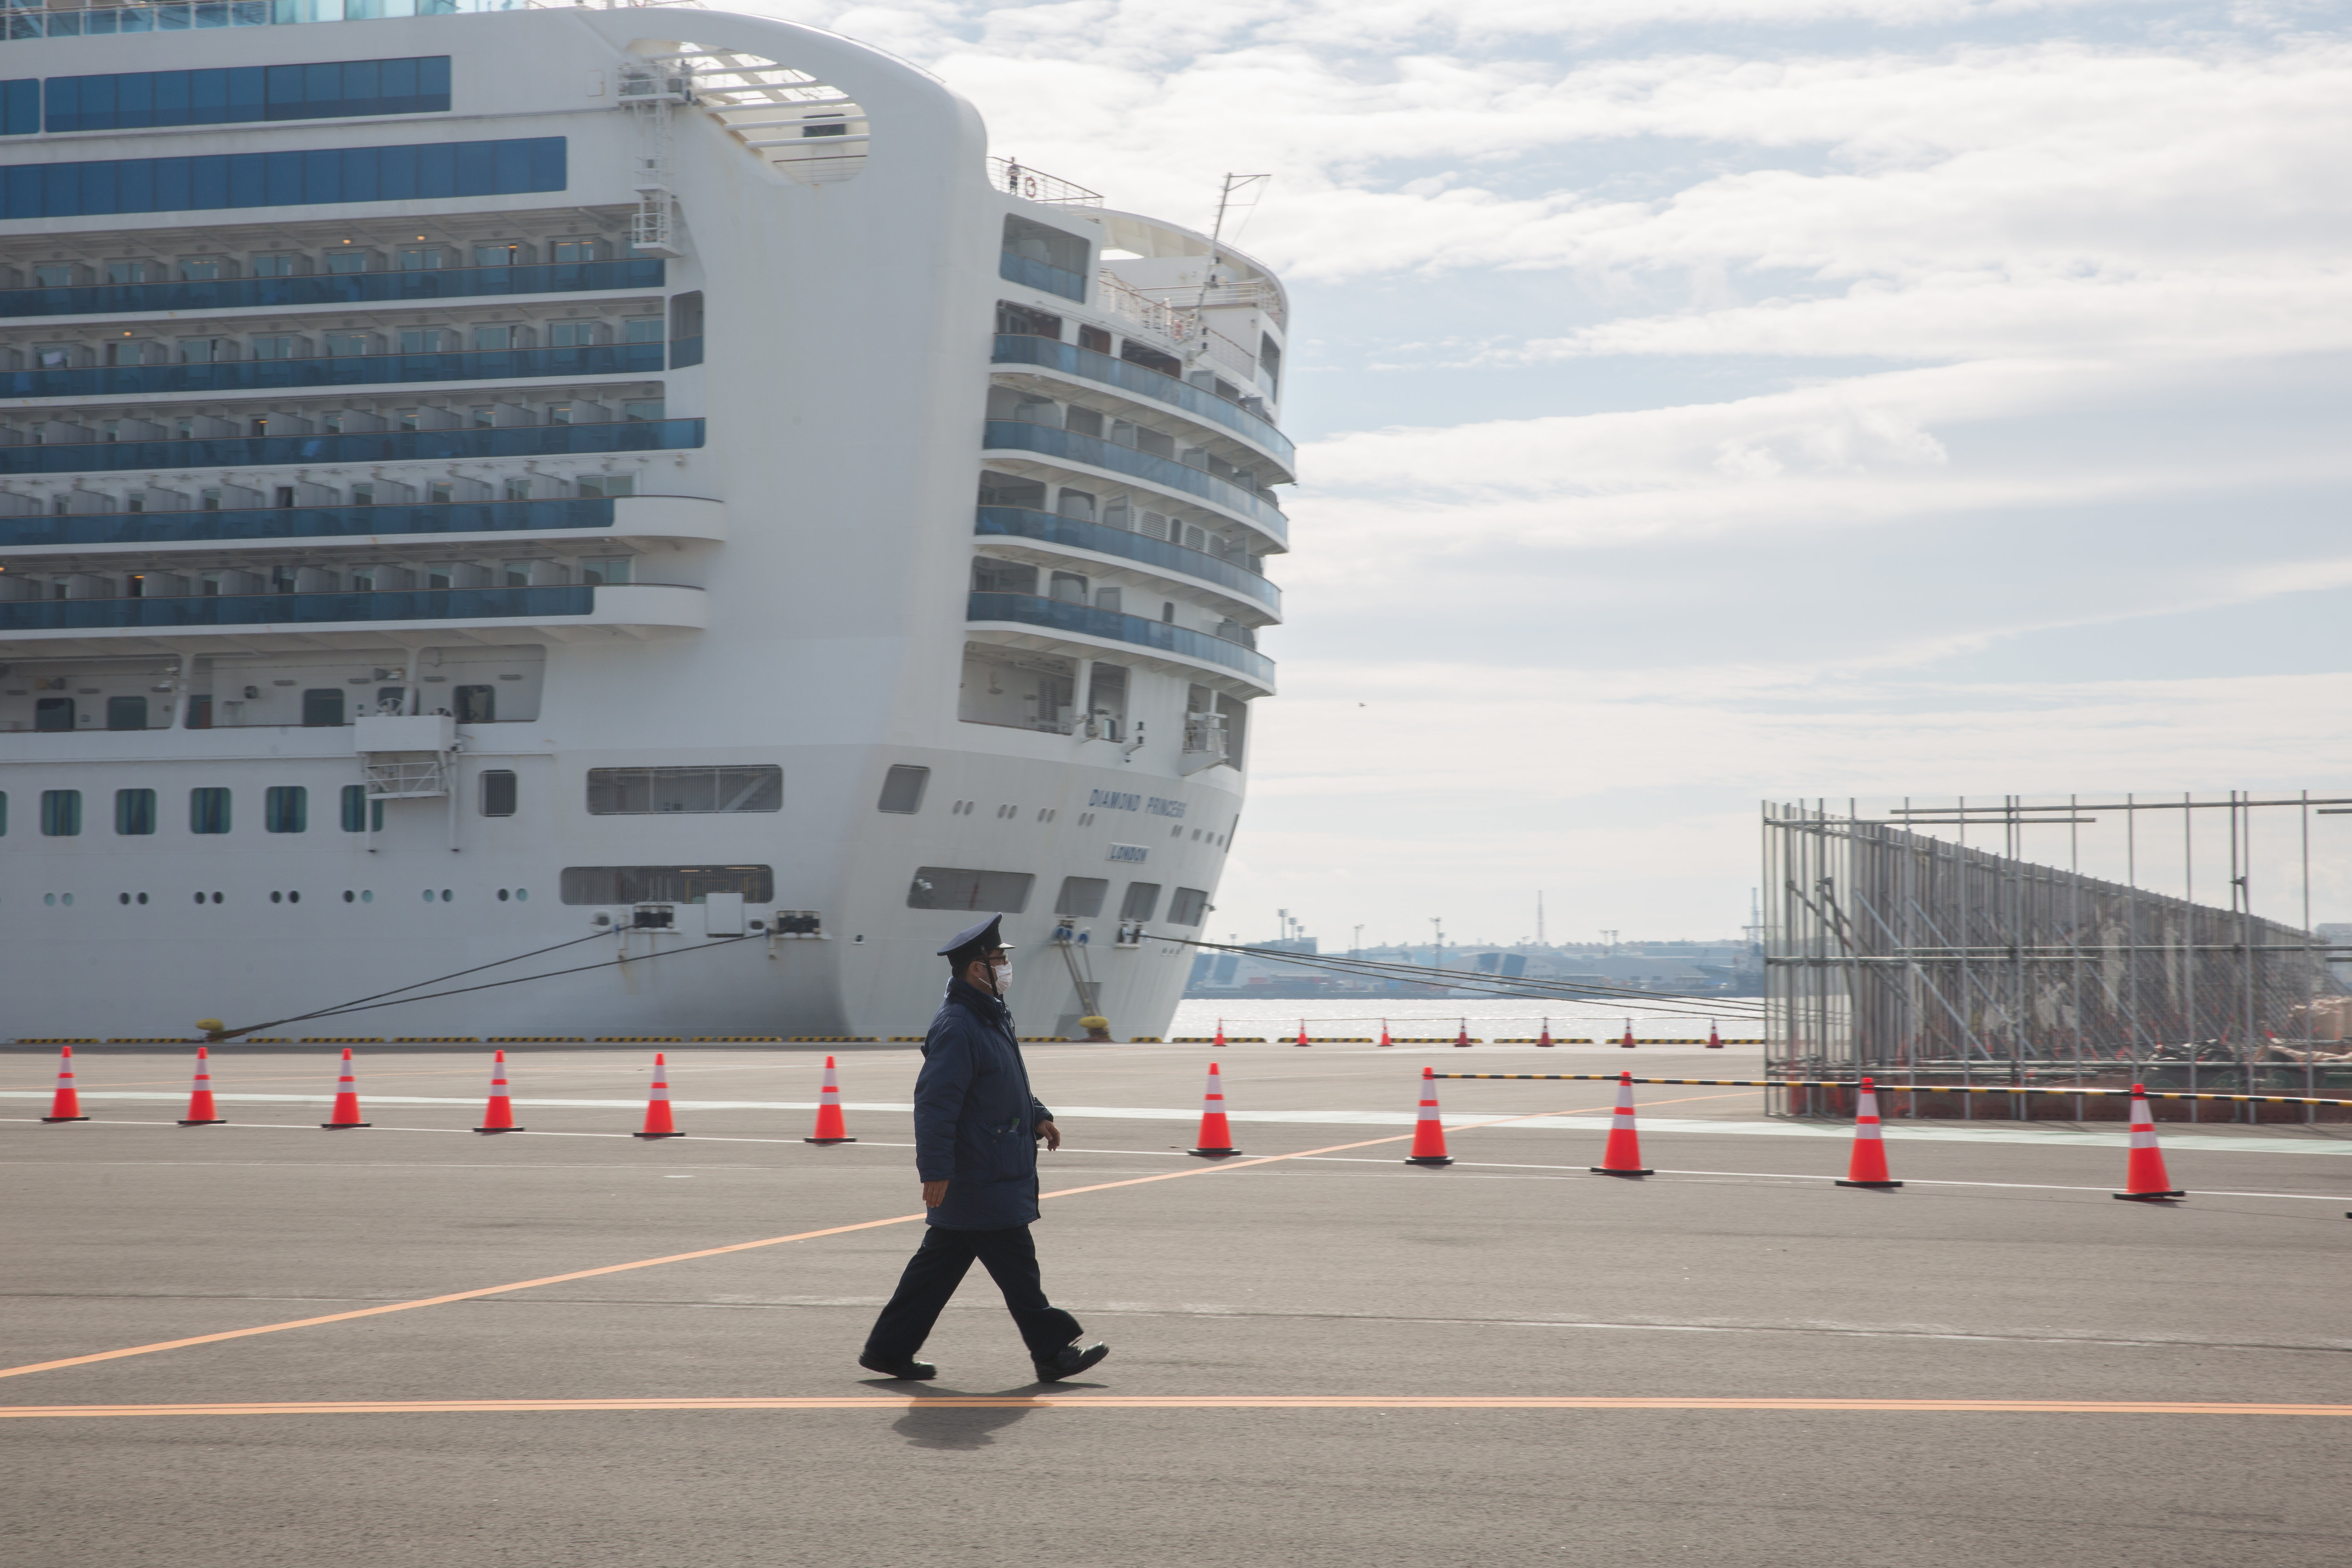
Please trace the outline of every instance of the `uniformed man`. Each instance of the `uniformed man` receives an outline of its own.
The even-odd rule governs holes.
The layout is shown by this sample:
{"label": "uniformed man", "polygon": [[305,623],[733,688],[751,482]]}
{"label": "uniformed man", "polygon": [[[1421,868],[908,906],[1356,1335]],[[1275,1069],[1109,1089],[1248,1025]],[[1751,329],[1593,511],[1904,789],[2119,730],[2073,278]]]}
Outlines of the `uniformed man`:
{"label": "uniformed man", "polygon": [[928,1225],[925,1238],[870,1332],[859,1363],[894,1379],[925,1380],[937,1376],[937,1366],[914,1358],[975,1258],[994,1279],[1026,1343],[1040,1381],[1062,1380],[1099,1363],[1109,1352],[1106,1344],[1080,1345],[1081,1326],[1069,1313],[1048,1304],[1028,1226],[1038,1218],[1037,1142],[1055,1150],[1061,1138],[1047,1109],[1033,1096],[1004,994],[1010,978],[1009,948],[1000,938],[1001,914],[964,931],[940,951],[953,971],[945,999],[927,1035],[914,1100],[917,1161]]}

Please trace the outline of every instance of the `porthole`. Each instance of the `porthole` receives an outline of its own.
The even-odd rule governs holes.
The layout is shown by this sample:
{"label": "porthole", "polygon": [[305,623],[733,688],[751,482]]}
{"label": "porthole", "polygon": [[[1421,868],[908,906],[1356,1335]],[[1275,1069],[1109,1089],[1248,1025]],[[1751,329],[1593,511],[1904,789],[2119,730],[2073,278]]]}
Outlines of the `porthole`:
{"label": "porthole", "polygon": [[128,906],[131,902],[131,895],[126,892],[118,895],[120,904]]}
{"label": "porthole", "polygon": [[68,892],[60,895],[60,900],[63,905],[68,907],[72,906],[74,902],[74,895]]}
{"label": "porthole", "polygon": [[57,894],[53,893],[45,894],[44,899],[45,906],[54,907],[57,903]]}
{"label": "porthole", "polygon": [[290,890],[288,894],[288,902],[292,903],[299,903],[301,895],[299,890]]}
{"label": "porthole", "polygon": [[136,894],[136,902],[141,905],[146,905],[149,901],[149,895],[143,891]]}
{"label": "porthole", "polygon": [[273,904],[282,902],[282,893],[274,889],[269,895],[270,900]]}
{"label": "porthole", "polygon": [[221,891],[215,890],[211,895],[211,901],[215,906],[224,903],[224,895]]}
{"label": "porthole", "polygon": [[527,901],[528,896],[527,889],[518,888],[513,891],[516,901]]}
{"label": "porthole", "polygon": [[450,889],[445,889],[440,891],[440,899],[445,903],[452,900],[454,895]]}
{"label": "porthole", "polygon": [[435,900],[435,892],[428,889],[423,892],[423,900],[429,903]]}
{"label": "porthole", "polygon": [[348,904],[353,902],[355,896],[352,890],[345,889],[342,894],[342,900]]}
{"label": "porthole", "polygon": [[362,889],[360,895],[361,902],[373,902],[373,890]]}
{"label": "porthole", "polygon": [[499,901],[507,901],[509,898],[509,890],[505,889],[497,889],[496,897]]}
{"label": "porthole", "polygon": [[200,906],[205,902],[205,893],[199,891],[194,895],[194,901]]}
{"label": "porthole", "polygon": [[1171,837],[1180,837],[1184,830],[1180,826],[1171,827]]}

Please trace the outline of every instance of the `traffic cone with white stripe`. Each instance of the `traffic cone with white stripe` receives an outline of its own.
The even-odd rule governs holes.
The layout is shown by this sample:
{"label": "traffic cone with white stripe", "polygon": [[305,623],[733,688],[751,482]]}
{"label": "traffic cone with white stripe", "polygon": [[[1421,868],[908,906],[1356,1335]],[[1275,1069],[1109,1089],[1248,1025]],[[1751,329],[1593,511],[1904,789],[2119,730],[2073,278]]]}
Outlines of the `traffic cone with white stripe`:
{"label": "traffic cone with white stripe", "polygon": [[58,1123],[89,1120],[80,1111],[70,1045],[61,1047],[60,1064],[54,1092],[51,1112],[39,1120],[46,1123]]}
{"label": "traffic cone with white stripe", "polygon": [[2126,1191],[2110,1195],[2126,1201],[2161,1201],[2185,1196],[2185,1191],[2170,1188],[2168,1175],[2157,1140],[2151,1110],[2143,1085],[2134,1084],[2130,1107],[2130,1145],[2127,1155]]}
{"label": "traffic cone with white stripe", "polygon": [[1847,1178],[1836,1182],[1838,1185],[1861,1188],[1887,1189],[1899,1188],[1904,1184],[1891,1179],[1884,1149],[1883,1130],[1875,1099],[1874,1079],[1865,1076],[1861,1081],[1856,1124]]}
{"label": "traffic cone with white stripe", "polygon": [[1227,1047],[1227,1042],[1222,1018],[1217,1023],[1216,1033],[1213,1043],[1215,1047],[1223,1048]]}
{"label": "traffic cone with white stripe", "polygon": [[1549,1031],[1549,1020],[1545,1017],[1537,1045],[1540,1048],[1552,1048],[1555,1043]]}
{"label": "traffic cone with white stripe", "polygon": [[857,1141],[846,1133],[835,1058],[829,1054],[825,1060],[814,1134],[803,1141],[814,1144],[828,1145]]}
{"label": "traffic cone with white stripe", "polygon": [[1631,1020],[1628,1018],[1623,1035],[1619,1043],[1622,1048],[1636,1048],[1636,1043]]}
{"label": "traffic cone with white stripe", "polygon": [[330,1121],[320,1125],[326,1130],[346,1130],[369,1127],[371,1123],[363,1121],[356,1090],[352,1052],[348,1047],[341,1051],[341,1072]]}
{"label": "traffic cone with white stripe", "polygon": [[1232,1144],[1218,1064],[1213,1061],[1209,1064],[1203,1107],[1198,1135],[1198,1146],[1188,1152],[1193,1155],[1212,1159],[1231,1157],[1242,1152]]}
{"label": "traffic cone with white stripe", "polygon": [[1630,1072],[1621,1072],[1618,1096],[1604,1149],[1603,1165],[1588,1168],[1594,1173],[1622,1176],[1646,1176],[1654,1172],[1642,1165],[1635,1121],[1633,1084]]}
{"label": "traffic cone with white stripe", "polygon": [[667,1138],[684,1135],[674,1126],[666,1070],[666,1053],[656,1053],[644,1126],[635,1135],[642,1139]]}
{"label": "traffic cone with white stripe", "polygon": [[208,1047],[199,1045],[192,1089],[186,1116],[177,1123],[183,1127],[221,1124],[225,1121],[217,1116],[208,1062]]}
{"label": "traffic cone with white stripe", "polygon": [[1433,1069],[1424,1067],[1412,1151],[1405,1163],[1426,1166],[1443,1166],[1454,1163],[1447,1152],[1440,1114]]}
{"label": "traffic cone with white stripe", "polygon": [[493,1075],[484,1123],[474,1130],[478,1133],[494,1133],[523,1130],[514,1123],[504,1051],[499,1049],[495,1052]]}
{"label": "traffic cone with white stripe", "polygon": [[1710,1019],[1710,1031],[1706,1045],[1706,1049],[1723,1049],[1723,1043],[1718,1032],[1716,1021]]}
{"label": "traffic cone with white stripe", "polygon": [[1380,1047],[1392,1047],[1393,1044],[1387,1021],[1384,1017],[1381,1021],[1381,1030],[1380,1039],[1378,1043]]}
{"label": "traffic cone with white stripe", "polygon": [[1302,1017],[1294,1045],[1299,1047],[1308,1047],[1311,1043],[1308,1037],[1306,1024],[1306,1020]]}
{"label": "traffic cone with white stripe", "polygon": [[1467,1048],[1473,1046],[1474,1042],[1466,1033],[1466,1017],[1460,1021],[1456,1038],[1453,1043],[1455,1048]]}

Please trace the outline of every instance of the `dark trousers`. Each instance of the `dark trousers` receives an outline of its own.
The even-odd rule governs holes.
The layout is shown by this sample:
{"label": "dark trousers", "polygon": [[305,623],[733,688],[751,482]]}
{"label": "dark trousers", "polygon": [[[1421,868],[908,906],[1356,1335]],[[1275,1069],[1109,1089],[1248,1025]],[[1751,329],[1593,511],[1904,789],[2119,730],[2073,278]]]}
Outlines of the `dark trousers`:
{"label": "dark trousers", "polygon": [[1049,1358],[1081,1335],[1081,1326],[1072,1315],[1049,1304],[1044,1292],[1029,1226],[980,1231],[929,1226],[923,1244],[907,1265],[896,1290],[869,1333],[866,1350],[879,1360],[910,1359],[923,1345],[942,1310],[975,1259],[982,1262],[996,1283],[1034,1360]]}

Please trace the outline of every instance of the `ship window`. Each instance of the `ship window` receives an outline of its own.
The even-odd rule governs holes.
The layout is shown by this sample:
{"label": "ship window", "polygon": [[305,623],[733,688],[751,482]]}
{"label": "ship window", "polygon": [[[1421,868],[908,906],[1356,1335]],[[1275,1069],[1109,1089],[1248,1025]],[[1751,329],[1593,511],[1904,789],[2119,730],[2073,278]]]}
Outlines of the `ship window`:
{"label": "ship window", "polygon": [[[212,728],[212,699],[210,694],[195,694],[189,697],[184,727],[193,730]],[[207,584],[208,588],[217,584]]]}
{"label": "ship window", "polygon": [[156,833],[157,816],[157,796],[154,789],[122,789],[115,792],[115,832],[120,836],[149,836]]}
{"label": "ship window", "polygon": [[994,911],[1017,914],[1024,911],[1035,877],[1029,873],[922,866],[913,874],[907,898],[908,908]]}
{"label": "ship window", "polygon": [[375,334],[363,332],[331,332],[324,335],[323,343],[325,355],[331,357],[343,357],[367,355],[373,351]]}
{"label": "ship window", "polygon": [[302,724],[307,727],[340,726],[345,722],[345,693],[339,688],[304,689],[302,700]]}
{"label": "ship window", "polygon": [[665,401],[660,399],[625,401],[621,405],[625,422],[656,422],[665,419]]}
{"label": "ship window", "polygon": [[35,726],[36,731],[71,731],[75,727],[75,703],[73,698],[49,697],[36,699]]}
{"label": "ship window", "polygon": [[110,731],[130,731],[143,730],[148,727],[148,700],[142,696],[114,696],[107,699],[107,728]]}
{"label": "ship window", "polygon": [[489,684],[458,685],[455,689],[455,717],[459,723],[479,723],[495,721],[496,688]]}
{"label": "ship window", "polygon": [[1047,497],[1046,487],[1043,482],[983,469],[980,480],[979,504],[982,506],[1009,507],[1042,510],[1045,508]]}
{"label": "ship window", "polygon": [[[9,218],[99,216],[128,212],[156,213],[491,195],[563,190],[567,180],[566,138],[559,137],[190,156],[22,164],[0,169],[0,215]],[[366,271],[362,256],[343,266],[341,253],[329,252],[329,271]]]}
{"label": "ship window", "polygon": [[1206,913],[1208,894],[1203,890],[1179,887],[1171,898],[1168,916],[1169,923],[1183,926],[1199,926]]}
{"label": "ship window", "polygon": [[1004,220],[999,275],[1008,280],[1078,301],[1086,298],[1086,268],[1090,247],[1084,237],[1020,216],[1008,215]]}
{"label": "ship window", "polygon": [[1078,344],[1083,349],[1108,355],[1112,349],[1112,335],[1104,329],[1082,324],[1078,330]]}
{"label": "ship window", "polygon": [[279,360],[303,357],[301,339],[289,335],[264,335],[252,339],[253,357],[258,360]]}
{"label": "ship window", "polygon": [[898,814],[914,814],[919,811],[930,770],[927,767],[909,765],[893,765],[887,770],[877,805],[879,812]]}
{"label": "ship window", "polygon": [[372,253],[362,250],[336,250],[326,253],[324,259],[327,272],[337,275],[364,273],[371,270]]}
{"label": "ship window", "polygon": [[747,903],[762,904],[773,901],[773,868],[764,865],[705,865],[698,866],[635,866],[566,867],[560,873],[559,897],[568,905],[703,902],[710,893],[739,893]]}
{"label": "ship window", "polygon": [[583,497],[598,498],[614,498],[633,496],[635,492],[635,475],[604,474],[601,475],[583,475],[577,481],[578,493]]}
{"label": "ship window", "polygon": [[251,257],[248,261],[249,275],[258,278],[295,276],[305,268],[303,258],[294,254],[268,254]]}
{"label": "ship window", "polygon": [[450,58],[415,58],[50,78],[47,84],[46,130],[60,132],[446,111],[450,106]]}
{"label": "ship window", "polygon": [[1088,583],[1087,578],[1078,574],[1062,572],[1052,573],[1048,596],[1053,600],[1084,605],[1088,602]]}
{"label": "ship window", "polygon": [[581,563],[582,583],[593,585],[616,585],[628,584],[631,580],[631,559],[627,557],[585,559]]}
{"label": "ship window", "polygon": [[494,770],[481,773],[479,788],[479,810],[484,816],[511,816],[516,815],[518,800],[518,775],[514,771]]}
{"label": "ship window", "polygon": [[629,343],[643,343],[660,342],[664,341],[664,321],[659,317],[649,316],[627,319],[623,324],[624,332],[623,341]]}
{"label": "ship window", "polygon": [[5,792],[0,792],[0,837],[5,837],[7,822],[7,796]]}
{"label": "ship window", "polygon": [[1064,320],[1059,316],[1005,301],[1000,300],[997,305],[997,331],[999,334],[1036,336],[1060,341]]}
{"label": "ship window", "polygon": [[512,325],[491,325],[473,328],[471,348],[478,352],[492,352],[509,350],[524,346],[520,336],[521,329]]}
{"label": "ship window", "polygon": [[1120,918],[1125,921],[1150,921],[1154,916],[1161,885],[1139,881],[1129,883],[1123,899]]}
{"label": "ship window", "polygon": [[636,815],[765,812],[780,811],[783,800],[781,768],[774,765],[591,769],[587,776],[587,806],[592,815]]}
{"label": "ship window", "polygon": [[79,790],[51,790],[41,793],[41,833],[46,837],[72,837],[79,835],[81,828],[81,795]]}
{"label": "ship window", "polygon": [[609,335],[602,322],[592,321],[571,321],[550,323],[548,329],[548,343],[553,347],[588,346],[609,341]]}
{"label": "ship window", "polygon": [[1002,561],[987,557],[978,557],[973,563],[973,586],[975,591],[1035,595],[1040,583],[1036,566]]}
{"label": "ship window", "polygon": [[[1064,486],[1058,493],[1056,509],[1060,516],[1084,521],[1092,521],[1096,514],[1096,496],[1089,492]],[[1079,411],[1072,410],[1073,416]]]}
{"label": "ship window", "polygon": [[439,246],[404,247],[397,253],[397,264],[400,270],[406,271],[442,269],[447,266],[448,260],[447,253]]}
{"label": "ship window", "polygon": [[1130,338],[1124,341],[1121,347],[1120,357],[1129,362],[1174,378],[1181,378],[1181,362],[1167,353]]}
{"label": "ship window", "polygon": [[265,793],[265,830],[269,833],[298,834],[307,832],[307,788],[303,786],[270,786]]}
{"label": "ship window", "polygon": [[525,247],[518,243],[501,244],[476,244],[472,249],[472,266],[478,268],[509,267],[527,264],[529,258]]}
{"label": "ship window", "polygon": [[454,331],[439,329],[416,329],[404,331],[400,335],[400,349],[403,353],[421,353],[448,352],[456,347]]}
{"label": "ship window", "polygon": [[1268,395],[1278,399],[1282,360],[1282,350],[1268,334],[1261,333],[1259,358],[1259,369]]}
{"label": "ship window", "polygon": [[[342,785],[340,795],[340,823],[342,832],[358,833],[365,830],[368,802],[365,786],[362,784]],[[380,826],[382,805],[379,801],[376,809]]]}
{"label": "ship window", "polygon": [[232,805],[230,790],[223,787],[193,788],[189,793],[190,832],[198,835],[226,835],[231,831]]}
{"label": "ship window", "polygon": [[1100,914],[1109,886],[1108,879],[1071,877],[1064,879],[1054,912],[1069,918],[1091,918]]}
{"label": "ship window", "polygon": [[592,262],[599,258],[600,241],[593,239],[563,239],[551,242],[551,258],[554,263],[564,264]]}

